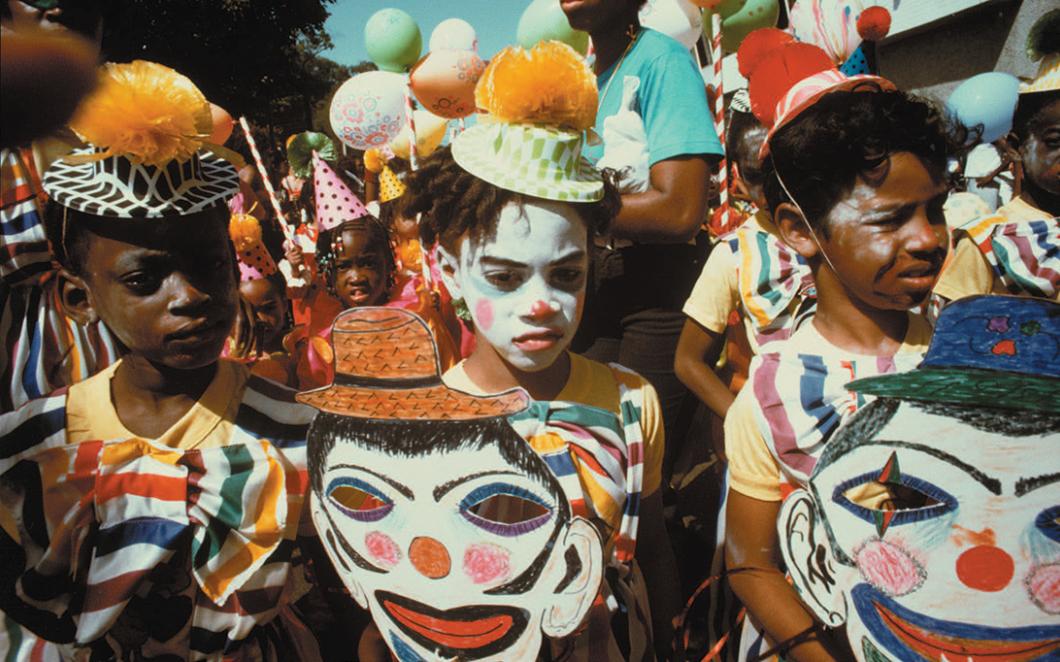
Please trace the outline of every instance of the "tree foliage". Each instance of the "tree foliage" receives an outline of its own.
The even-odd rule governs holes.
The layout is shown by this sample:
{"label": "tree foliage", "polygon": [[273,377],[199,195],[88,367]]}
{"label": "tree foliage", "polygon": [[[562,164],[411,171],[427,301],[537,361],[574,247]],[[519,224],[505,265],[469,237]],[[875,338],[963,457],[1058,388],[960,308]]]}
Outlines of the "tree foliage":
{"label": "tree foliage", "polygon": [[287,134],[312,128],[315,108],[350,74],[349,69],[319,55],[332,44],[323,26],[332,0],[110,0],[104,18],[104,57],[109,61],[151,60],[170,66],[191,78],[211,101],[228,110],[236,118],[244,114],[256,128],[264,151],[277,152]]}

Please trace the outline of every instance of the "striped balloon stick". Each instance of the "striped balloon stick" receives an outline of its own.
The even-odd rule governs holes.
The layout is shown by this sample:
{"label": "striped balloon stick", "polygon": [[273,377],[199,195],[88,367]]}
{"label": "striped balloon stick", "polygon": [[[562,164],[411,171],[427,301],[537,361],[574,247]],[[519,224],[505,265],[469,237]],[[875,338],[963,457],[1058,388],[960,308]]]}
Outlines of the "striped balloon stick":
{"label": "striped balloon stick", "polygon": [[[724,149],[726,144],[726,131],[722,61],[723,57],[722,44],[722,18],[718,12],[712,12],[711,17],[711,57],[713,68],[713,79],[715,90],[715,97],[713,106],[714,124],[715,131]],[[719,164],[719,174],[718,181],[720,206],[719,225],[720,235],[728,231],[730,213],[729,209],[727,159],[724,152]]]}
{"label": "striped balloon stick", "polygon": [[294,245],[295,237],[287,222],[274,188],[270,180],[262,158],[251,132],[245,116],[240,116],[239,121],[261,177],[271,204],[273,208],[282,231],[285,237]]}

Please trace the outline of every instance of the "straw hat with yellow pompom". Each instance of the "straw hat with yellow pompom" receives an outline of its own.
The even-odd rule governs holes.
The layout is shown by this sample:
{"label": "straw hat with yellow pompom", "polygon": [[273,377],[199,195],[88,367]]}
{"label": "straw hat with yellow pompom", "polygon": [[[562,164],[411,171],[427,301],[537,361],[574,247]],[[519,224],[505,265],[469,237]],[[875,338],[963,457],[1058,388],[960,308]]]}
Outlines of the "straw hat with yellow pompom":
{"label": "straw hat with yellow pompom", "polygon": [[124,64],[105,64],[101,71],[99,87],[82,104],[69,125],[89,146],[53,164],[43,176],[44,189],[57,203],[83,213],[114,218],[151,218],[189,215],[214,207],[238,192],[238,177],[231,161],[241,161],[237,155],[208,141],[213,128],[210,104],[190,79],[163,65],[143,60]]}
{"label": "straw hat with yellow pompom", "polygon": [[452,155],[457,164],[473,175],[500,188],[540,198],[568,202],[596,202],[604,196],[603,176],[581,155],[586,133],[594,125],[598,99],[595,78],[583,58],[572,47],[557,41],[543,41],[529,49],[509,46],[493,58],[476,86],[476,105],[489,115],[456,137],[452,144]]}

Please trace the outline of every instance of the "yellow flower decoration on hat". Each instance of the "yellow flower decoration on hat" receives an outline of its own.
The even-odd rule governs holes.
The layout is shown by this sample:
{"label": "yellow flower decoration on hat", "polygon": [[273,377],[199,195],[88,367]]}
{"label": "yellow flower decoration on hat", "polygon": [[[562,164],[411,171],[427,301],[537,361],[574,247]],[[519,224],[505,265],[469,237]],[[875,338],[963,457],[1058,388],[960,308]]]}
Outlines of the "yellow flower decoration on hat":
{"label": "yellow flower decoration on hat", "polygon": [[173,160],[186,161],[200,149],[212,131],[212,117],[209,103],[199,89],[186,77],[165,65],[139,60],[125,64],[107,63],[101,70],[99,88],[82,103],[70,126],[86,142],[104,150],[107,155],[121,155],[136,163],[160,167]]}

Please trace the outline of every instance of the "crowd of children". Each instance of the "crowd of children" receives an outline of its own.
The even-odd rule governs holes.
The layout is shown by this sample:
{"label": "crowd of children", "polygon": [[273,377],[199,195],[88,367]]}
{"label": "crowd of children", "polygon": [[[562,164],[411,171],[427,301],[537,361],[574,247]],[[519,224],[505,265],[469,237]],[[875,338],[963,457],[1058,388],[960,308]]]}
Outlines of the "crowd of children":
{"label": "crowd of children", "polygon": [[[969,295],[1004,294],[1036,299],[1055,328],[1060,283],[1060,51],[1045,55],[1039,76],[1023,85],[1004,147],[1015,156],[1013,198],[995,211],[955,220],[960,164],[978,133],[873,72],[842,73],[823,52],[773,28],[751,33],[737,55],[750,87],[731,98],[722,148],[694,58],[674,40],[638,24],[639,0],[562,4],[571,25],[593,35],[593,65],[560,41],[503,50],[492,58],[475,92],[481,119],[415,166],[377,148],[343,160],[327,135],[306,132],[287,139],[288,171],[278,184],[288,216],[285,224],[264,203],[239,155],[211,141],[210,105],[192,81],[168,67],[145,61],[103,65],[98,88],[85,98],[69,125],[80,142],[46,163],[30,143],[6,145],[2,154],[0,470],[1,648],[7,659],[344,659],[505,658],[499,643],[471,655],[458,634],[437,639],[444,612],[407,627],[382,587],[367,597],[347,576],[355,569],[381,575],[406,561],[429,580],[448,576],[449,554],[434,538],[416,537],[404,552],[379,531],[336,543],[329,507],[375,522],[395,505],[356,479],[360,502],[330,501],[321,482],[333,449],[349,440],[414,464],[434,424],[446,453],[463,447],[433,397],[489,411],[474,415],[475,453],[495,434],[502,457],[563,498],[562,525],[587,521],[603,543],[600,589],[568,628],[534,625],[531,660],[647,660],[691,657],[682,607],[702,578],[724,579],[747,616],[705,649],[734,659],[847,660],[854,656],[842,632],[821,621],[785,576],[777,522],[788,494],[806,488],[830,442],[874,397],[848,383],[913,370],[925,358],[940,311]],[[704,520],[718,523],[718,553],[689,578],[678,571],[680,520],[670,515],[675,455],[695,444],[727,463],[721,503],[701,503]],[[708,177],[724,150],[728,158],[735,229],[712,237]],[[374,435],[358,402],[395,383],[389,433],[414,435],[396,451]],[[504,563],[465,555],[463,569],[486,594],[522,595]],[[877,513],[900,509],[904,498],[881,479],[847,489],[843,498]],[[561,589],[591,571],[590,556],[568,549],[563,577],[552,538],[542,554]],[[375,345],[350,349],[357,324],[406,331],[371,331]],[[715,425],[693,434],[690,421],[697,406],[706,408]],[[419,357],[432,367],[419,375],[391,355]],[[431,352],[400,334],[427,328]],[[425,477],[393,474],[380,479],[407,486]],[[523,578],[535,585],[543,567],[536,560]],[[434,502],[458,481],[434,487]]]}

